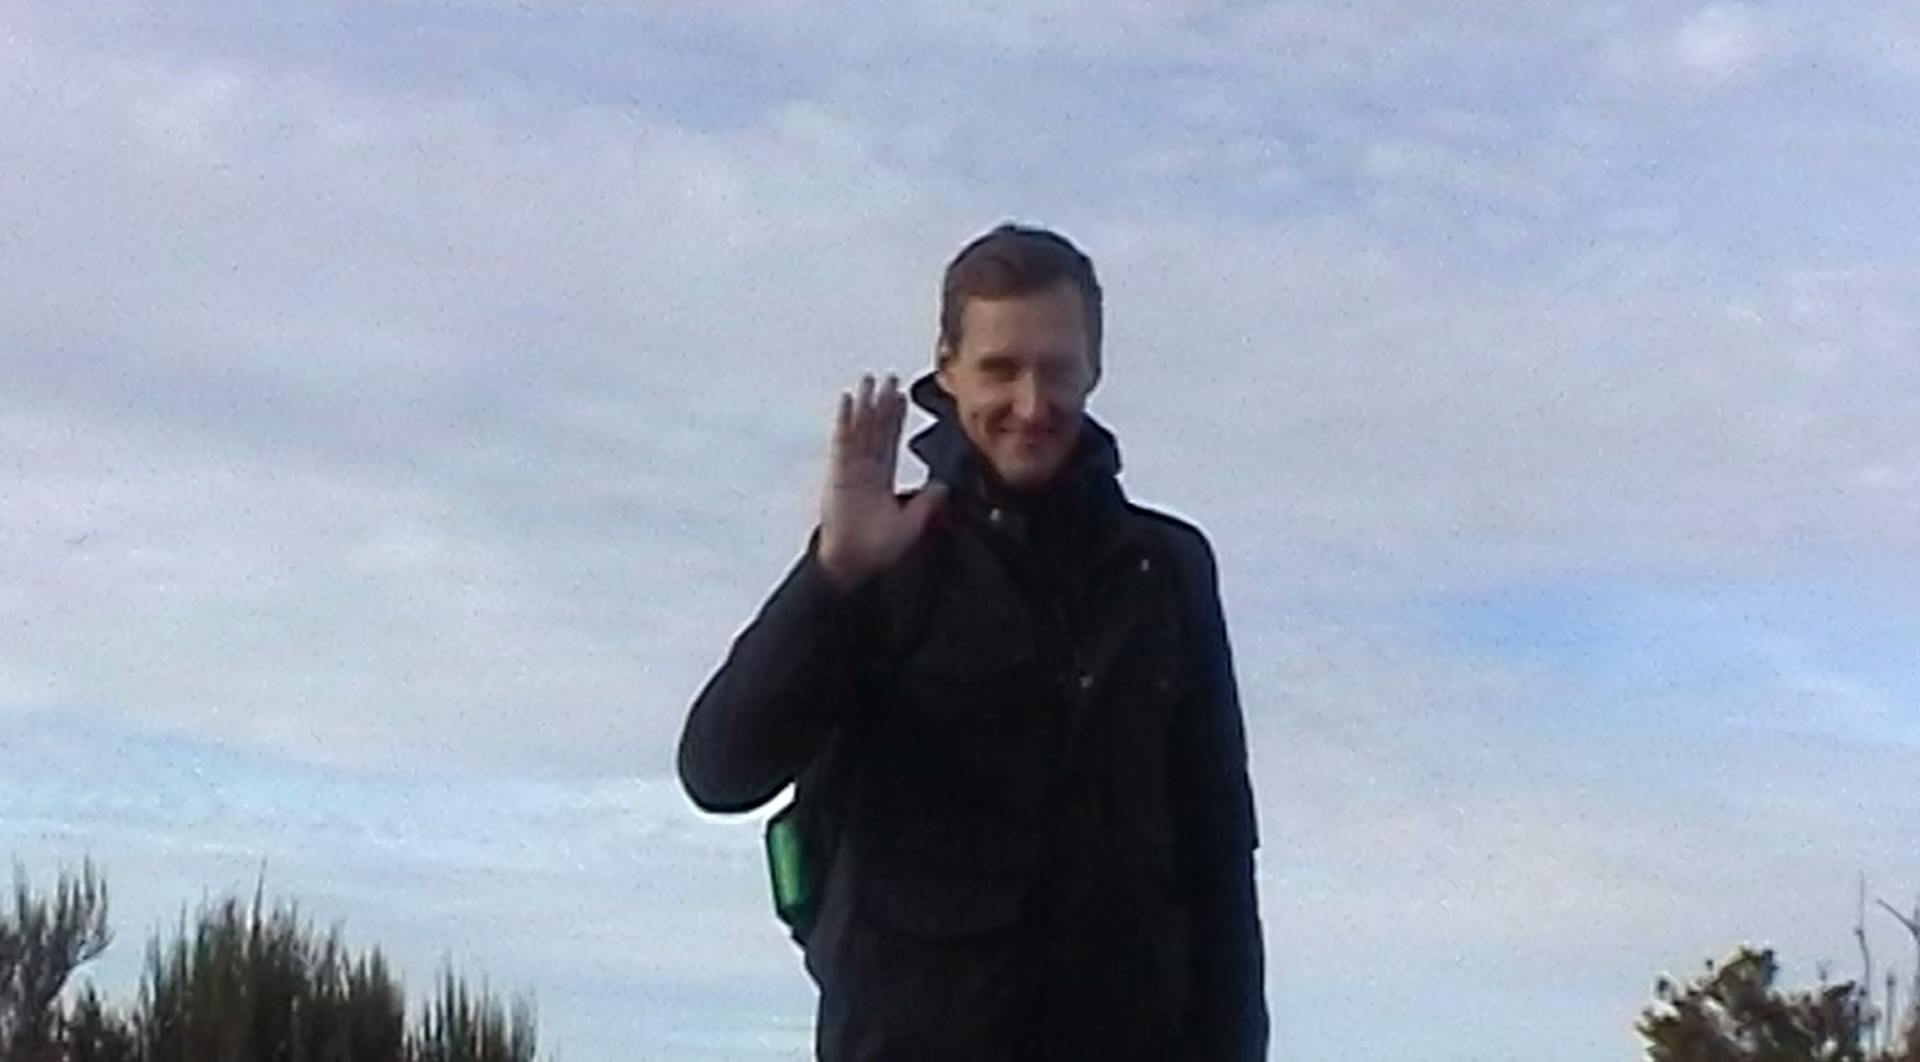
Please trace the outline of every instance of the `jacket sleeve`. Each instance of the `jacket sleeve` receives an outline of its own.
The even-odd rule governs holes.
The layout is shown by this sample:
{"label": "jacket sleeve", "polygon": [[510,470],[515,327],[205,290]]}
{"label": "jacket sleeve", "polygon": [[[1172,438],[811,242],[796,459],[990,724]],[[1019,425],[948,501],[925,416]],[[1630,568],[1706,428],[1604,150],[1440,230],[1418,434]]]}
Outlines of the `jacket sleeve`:
{"label": "jacket sleeve", "polygon": [[1248,774],[1245,728],[1218,589],[1217,571],[1211,548],[1199,537],[1189,587],[1194,672],[1173,738],[1171,774],[1183,890],[1192,928],[1194,1027],[1199,1051],[1193,1057],[1211,1062],[1253,1062],[1267,1058],[1269,1024],[1264,991],[1264,945],[1256,898],[1254,852],[1258,842],[1255,808]]}
{"label": "jacket sleeve", "polygon": [[696,805],[710,812],[740,812],[759,806],[777,794],[816,753],[847,707],[853,655],[856,649],[860,595],[843,593],[829,582],[817,557],[817,531],[807,550],[765,602],[754,620],[737,636],[725,660],[695,698],[679,742],[677,765],[681,782]]}

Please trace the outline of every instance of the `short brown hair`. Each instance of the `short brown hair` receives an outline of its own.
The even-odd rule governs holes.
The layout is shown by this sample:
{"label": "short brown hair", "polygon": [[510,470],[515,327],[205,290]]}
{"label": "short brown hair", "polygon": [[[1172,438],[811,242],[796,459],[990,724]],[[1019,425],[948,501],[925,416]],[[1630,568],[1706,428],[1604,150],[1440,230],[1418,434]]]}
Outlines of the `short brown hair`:
{"label": "short brown hair", "polygon": [[1018,297],[1041,293],[1065,281],[1079,292],[1085,312],[1090,367],[1097,381],[1101,367],[1102,293],[1090,259],[1065,237],[1047,229],[1004,223],[968,243],[949,264],[944,274],[941,297],[939,346],[943,357],[960,348],[963,309],[970,299]]}

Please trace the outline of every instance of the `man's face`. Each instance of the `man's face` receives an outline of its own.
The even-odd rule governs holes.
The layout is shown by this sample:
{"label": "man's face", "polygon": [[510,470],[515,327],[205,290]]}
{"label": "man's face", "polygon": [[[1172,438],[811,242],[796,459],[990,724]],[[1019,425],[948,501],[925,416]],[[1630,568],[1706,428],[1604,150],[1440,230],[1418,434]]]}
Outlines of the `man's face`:
{"label": "man's face", "polygon": [[938,377],[945,390],[955,398],[964,433],[1007,485],[1021,491],[1044,488],[1063,468],[1077,441],[1085,400],[1094,382],[1082,298],[1071,283],[1064,282],[1041,293],[997,299],[971,298],[962,309],[959,346],[942,352]]}

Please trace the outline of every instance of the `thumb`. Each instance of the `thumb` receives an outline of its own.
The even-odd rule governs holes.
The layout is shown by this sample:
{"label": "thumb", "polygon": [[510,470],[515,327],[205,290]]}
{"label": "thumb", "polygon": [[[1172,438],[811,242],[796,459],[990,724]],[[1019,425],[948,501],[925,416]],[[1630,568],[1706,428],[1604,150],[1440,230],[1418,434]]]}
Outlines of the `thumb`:
{"label": "thumb", "polygon": [[930,482],[925,488],[908,500],[903,510],[909,527],[916,537],[922,533],[932,517],[942,507],[949,492],[947,485],[937,482]]}

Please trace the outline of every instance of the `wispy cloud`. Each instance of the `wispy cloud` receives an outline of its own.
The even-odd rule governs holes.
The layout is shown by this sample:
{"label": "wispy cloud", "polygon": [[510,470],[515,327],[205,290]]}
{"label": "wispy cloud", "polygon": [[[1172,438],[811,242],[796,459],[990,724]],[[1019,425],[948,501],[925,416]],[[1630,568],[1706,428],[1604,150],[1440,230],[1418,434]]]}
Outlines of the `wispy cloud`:
{"label": "wispy cloud", "polygon": [[[1094,408],[1120,430],[1132,492],[1200,518],[1219,542],[1269,840],[1263,859],[1276,1007],[1290,1043],[1425,1015],[1530,1053],[1552,1043],[1617,1058],[1653,971],[1771,931],[1798,957],[1839,956],[1854,868],[1902,889],[1907,703],[1920,454],[1914,441],[1916,220],[1905,204],[1919,154],[1894,87],[1912,79],[1911,18],[1886,3],[1811,22],[1778,5],[1609,3],[1561,11],[1492,0],[1469,4],[745,5],[9,5],[0,20],[0,602],[0,709],[21,724],[0,798],[7,843],[40,858],[119,852],[131,911],[153,913],[258,870],[420,956],[496,934],[484,966],[532,980],[569,1043],[642,997],[625,1035],[725,1055],[732,1030],[695,1037],[737,991],[762,1010],[738,1035],[791,1052],[808,994],[765,914],[754,829],[694,819],[667,774],[685,702],[801,542],[811,517],[827,399],[858,370],[928,363],[938,268],[963,238],[1008,215],[1057,224],[1092,249],[1109,289],[1111,367]],[[1410,1002],[1434,983],[1531,992],[1542,1022],[1503,1030],[1470,991]],[[92,739],[112,747],[90,782],[62,770]],[[1588,970],[1564,998],[1542,996],[1542,965]]]}

